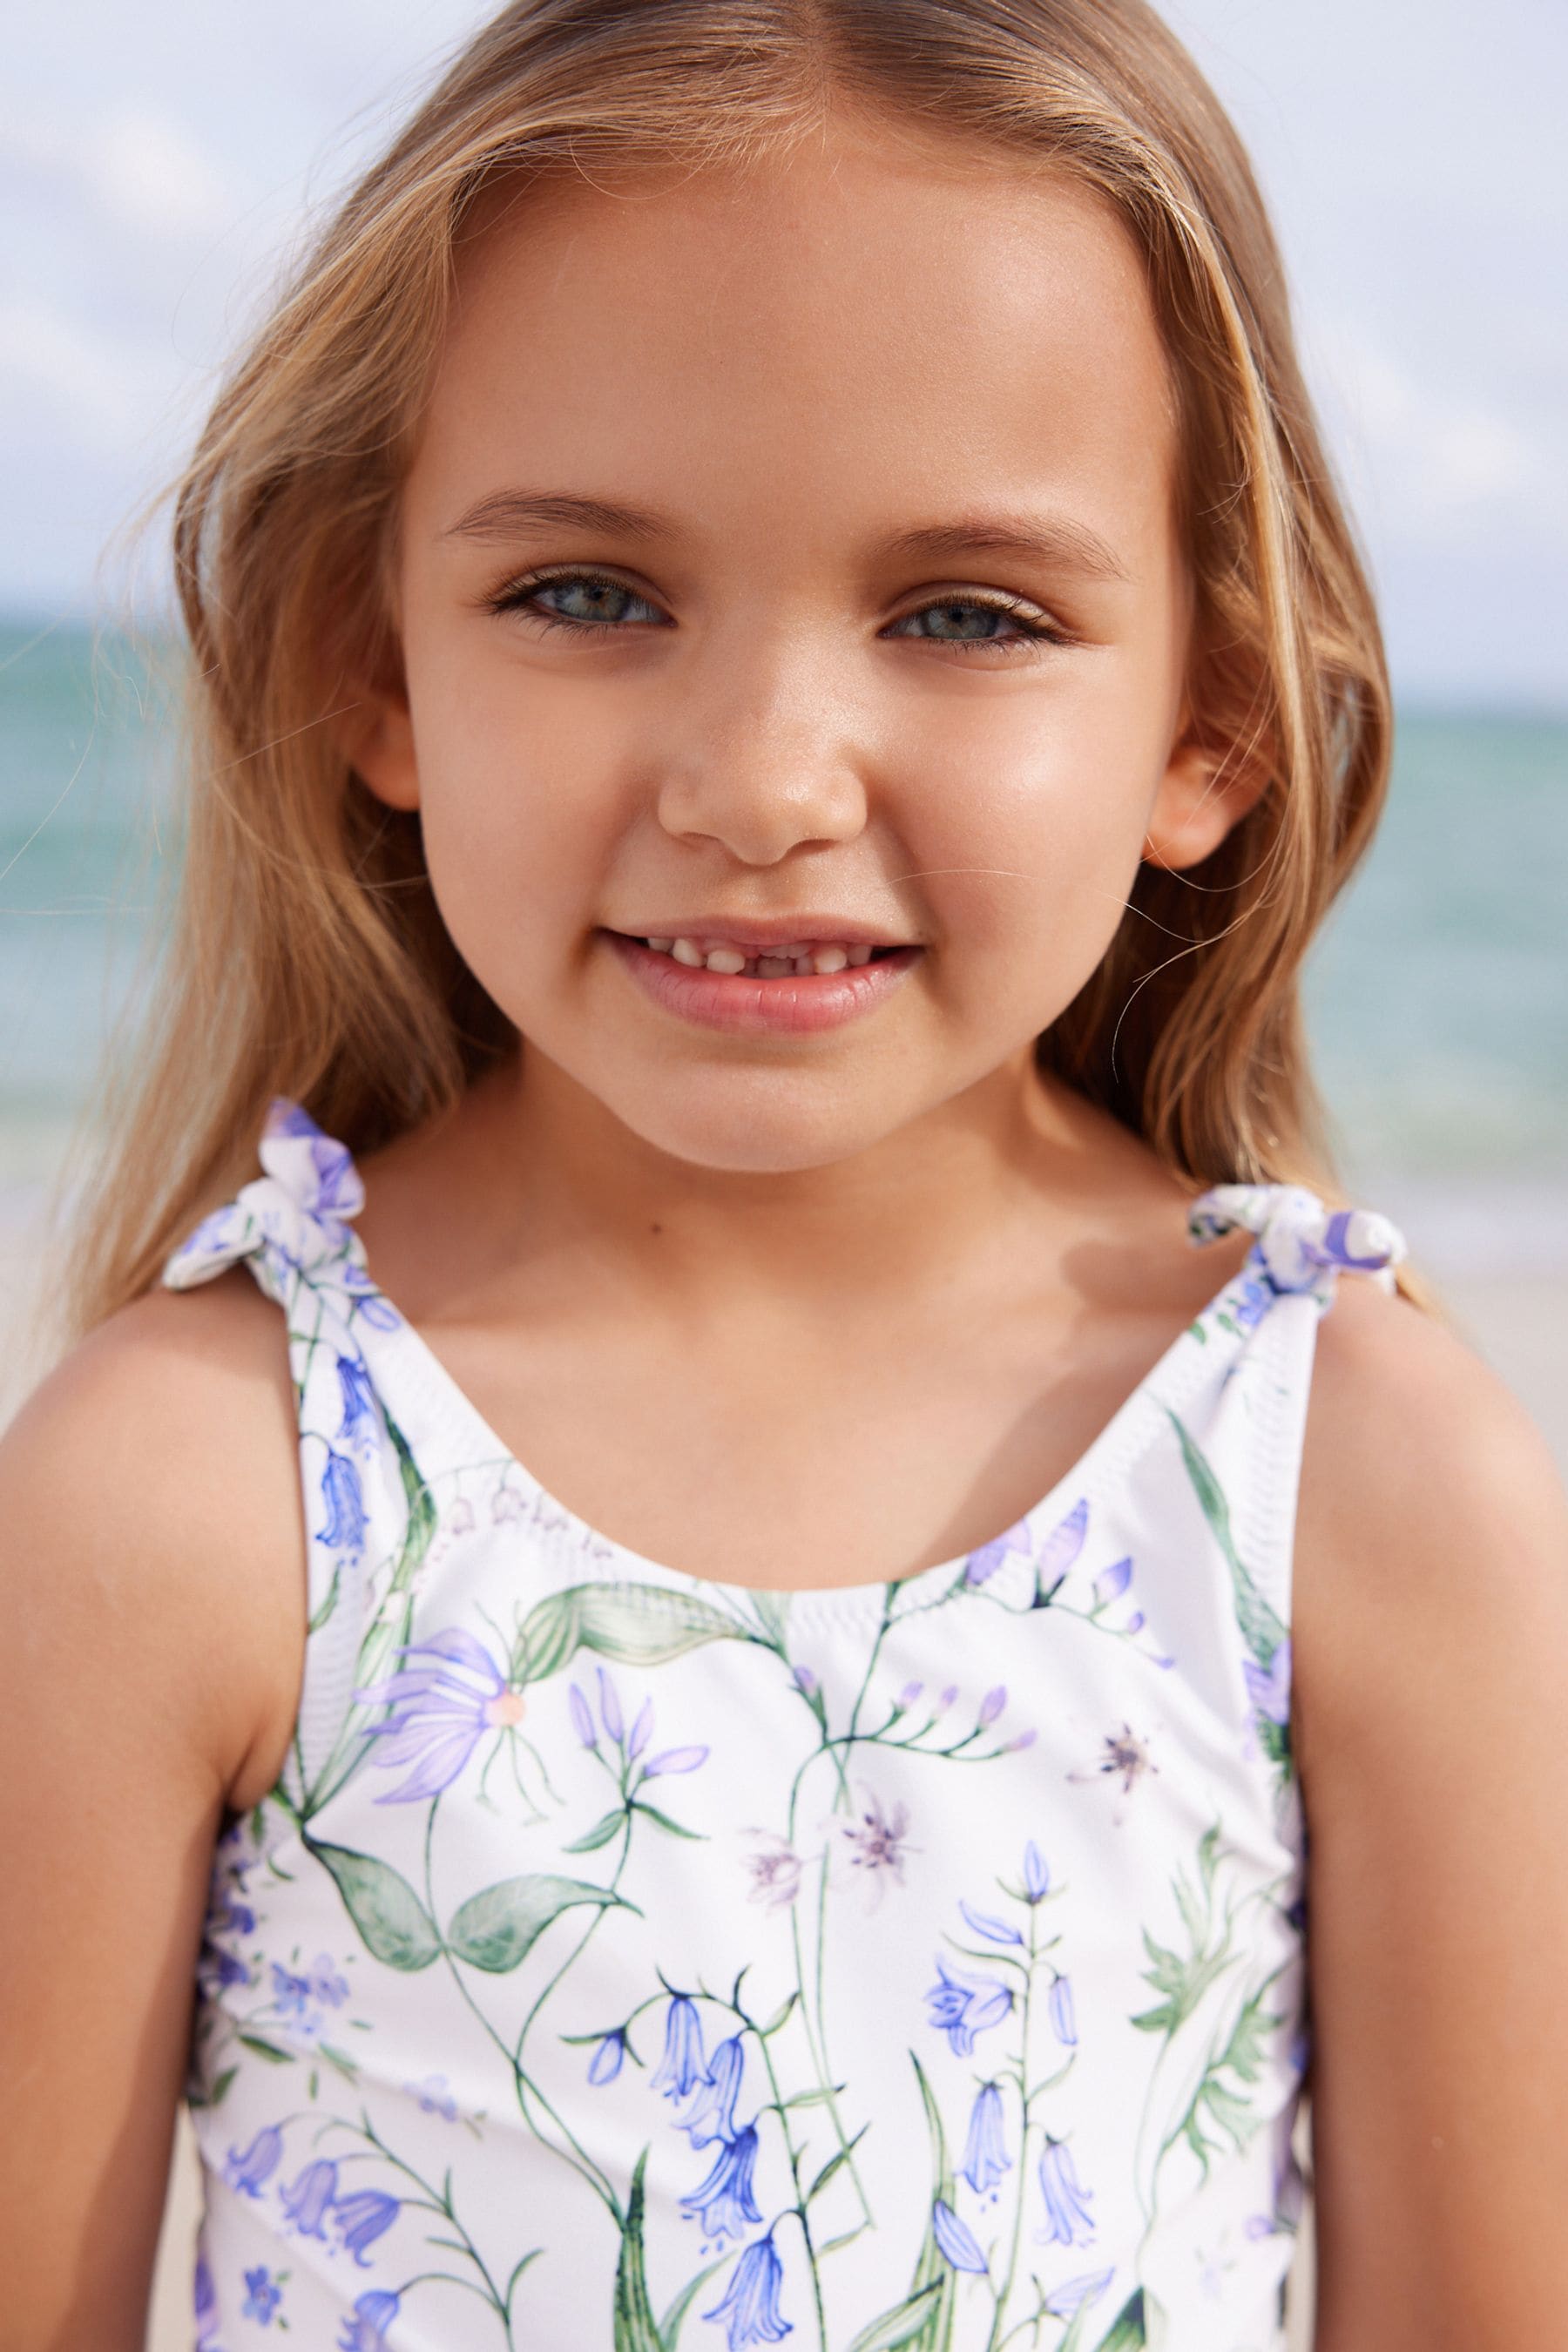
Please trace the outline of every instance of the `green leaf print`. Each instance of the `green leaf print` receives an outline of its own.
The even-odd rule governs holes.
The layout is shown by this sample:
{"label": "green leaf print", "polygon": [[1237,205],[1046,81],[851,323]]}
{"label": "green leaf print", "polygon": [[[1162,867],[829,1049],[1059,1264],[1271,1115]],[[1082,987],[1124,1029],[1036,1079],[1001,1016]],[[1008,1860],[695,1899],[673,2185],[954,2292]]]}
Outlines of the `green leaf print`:
{"label": "green leaf print", "polygon": [[307,1849],[332,1875],[354,1926],[372,1955],[391,1968],[415,1973],[430,1965],[441,1951],[441,1939],[433,1921],[409,1884],[390,1865],[374,1857],[306,1838]]}
{"label": "green leaf print", "polygon": [[931,2282],[912,2294],[895,2308],[879,2316],[857,2335],[848,2347],[848,2352],[897,2352],[897,2347],[914,2347],[933,2317],[942,2294],[942,2282]]}
{"label": "green leaf print", "polygon": [[505,1973],[518,1967],[545,1927],[568,1907],[587,1904],[604,1907],[622,1900],[605,1888],[551,1874],[523,1875],[494,1885],[465,1901],[452,1916],[447,1932],[447,1946],[456,1956],[489,1973]]}
{"label": "green leaf print", "polygon": [[911,2051],[910,2055],[916,2073],[928,2125],[931,2144],[932,2185],[924,2236],[911,2281],[910,2295],[905,2309],[914,2308],[920,2297],[921,2318],[914,2333],[908,2340],[917,2352],[948,2352],[953,2329],[956,2275],[937,2244],[931,2213],[936,2200],[955,2204],[955,2181],[950,2167],[940,2112],[919,2057]]}
{"label": "green leaf print", "polygon": [[1178,1437],[1188,1475],[1231,1572],[1237,1623],[1249,1650],[1259,1664],[1267,1667],[1287,1634],[1286,1625],[1257,1586],[1237,1552],[1226,1495],[1209,1463],[1177,1415],[1166,1409]]}
{"label": "green leaf print", "polygon": [[512,1665],[512,1680],[524,1684],[542,1680],[563,1668],[579,1649],[590,1650],[622,1664],[648,1666],[665,1663],[702,1643],[720,1639],[745,1638],[745,1629],[726,1613],[697,1596],[652,1586],[608,1583],[570,1588],[546,1597],[531,1611],[519,1633]]}
{"label": "green leaf print", "polygon": [[632,2176],[623,2227],[614,2292],[613,2335],[614,2352],[665,2352],[653,2315],[647,2289],[643,2238],[645,2202],[644,2179],[648,2151],[646,2146],[638,2158]]}
{"label": "green leaf print", "polygon": [[1097,2348],[1097,2352],[1137,2352],[1147,2344],[1144,2291],[1140,2288],[1134,2290]]}

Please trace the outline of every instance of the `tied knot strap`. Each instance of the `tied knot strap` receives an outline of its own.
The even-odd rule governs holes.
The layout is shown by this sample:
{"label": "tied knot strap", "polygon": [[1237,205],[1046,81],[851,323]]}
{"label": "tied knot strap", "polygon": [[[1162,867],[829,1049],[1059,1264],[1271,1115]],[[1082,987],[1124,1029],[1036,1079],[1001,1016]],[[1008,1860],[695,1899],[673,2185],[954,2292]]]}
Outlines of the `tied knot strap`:
{"label": "tied knot strap", "polygon": [[257,1258],[275,1278],[289,1271],[302,1276],[331,1266],[346,1288],[369,1294],[374,1289],[364,1268],[363,1245],[346,1223],[364,1206],[364,1187],[346,1146],[324,1133],[300,1106],[280,1097],[270,1105],[258,1151],[265,1174],[242,1187],[234,1199],[204,1219],[166,1261],[163,1279],[174,1290],[195,1286],[246,1258]]}
{"label": "tied knot strap", "polygon": [[1340,1271],[1368,1275],[1385,1291],[1394,1289],[1394,1268],[1407,1254],[1404,1236],[1386,1216],[1362,1209],[1329,1209],[1310,1190],[1290,1185],[1225,1184],[1208,1190],[1192,1203],[1188,1216],[1189,1235],[1200,1245],[1238,1228],[1256,1236],[1247,1262],[1279,1292],[1312,1292],[1326,1303]]}

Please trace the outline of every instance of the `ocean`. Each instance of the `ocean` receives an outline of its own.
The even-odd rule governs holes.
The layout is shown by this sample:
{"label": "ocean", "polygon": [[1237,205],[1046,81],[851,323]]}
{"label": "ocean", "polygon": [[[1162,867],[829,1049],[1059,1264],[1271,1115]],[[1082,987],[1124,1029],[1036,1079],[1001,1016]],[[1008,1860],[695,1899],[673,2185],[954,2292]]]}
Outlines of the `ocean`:
{"label": "ocean", "polygon": [[[1546,1256],[1554,1273],[1568,1268],[1568,716],[1409,709],[1400,712],[1394,790],[1381,832],[1366,865],[1328,924],[1309,971],[1308,999],[1319,1072],[1339,1130],[1342,1162],[1357,1195],[1399,1217],[1446,1262],[1500,1271]],[[174,735],[165,701],[125,644],[67,625],[42,629],[0,624],[0,1208],[13,1218],[49,1181],[69,1126],[89,1097],[107,1025],[137,969],[159,880],[175,854],[167,816]]]}

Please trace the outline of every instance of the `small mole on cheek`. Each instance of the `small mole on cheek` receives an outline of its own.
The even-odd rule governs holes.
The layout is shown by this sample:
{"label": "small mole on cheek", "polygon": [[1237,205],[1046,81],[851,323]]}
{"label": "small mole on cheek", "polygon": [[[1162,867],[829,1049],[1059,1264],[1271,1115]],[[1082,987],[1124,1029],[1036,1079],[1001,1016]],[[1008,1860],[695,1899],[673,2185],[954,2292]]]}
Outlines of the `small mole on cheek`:
{"label": "small mole on cheek", "polygon": [[650,1224],[649,1230],[651,1234],[661,1234],[663,1229],[659,1223],[656,1222]]}

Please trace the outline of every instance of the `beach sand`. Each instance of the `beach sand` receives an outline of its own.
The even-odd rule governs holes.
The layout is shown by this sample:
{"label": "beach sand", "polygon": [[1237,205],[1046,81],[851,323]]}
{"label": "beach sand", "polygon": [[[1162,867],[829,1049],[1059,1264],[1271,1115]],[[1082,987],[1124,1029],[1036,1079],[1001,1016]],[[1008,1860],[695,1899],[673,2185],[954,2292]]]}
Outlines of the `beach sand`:
{"label": "beach sand", "polygon": [[[1425,1260],[1458,1327],[1528,1406],[1552,1444],[1563,1476],[1568,1482],[1568,1266],[1553,1248],[1544,1272],[1527,1274],[1514,1267],[1478,1272],[1473,1253],[1466,1251],[1453,1265],[1428,1249]],[[190,2277],[198,2196],[189,2126],[182,2116],[157,2270],[147,2352],[190,2352],[192,2335]],[[0,1240],[0,1330],[16,1335],[37,1264],[37,1247],[17,1203],[0,1202],[5,1230]],[[1292,2281],[1290,2352],[1308,2352],[1311,2332],[1311,2256],[1310,2223]],[[26,1357],[14,1345],[0,1354],[0,1422],[16,1404],[29,1377]],[[1556,1230],[1568,1232],[1568,1214]]]}

